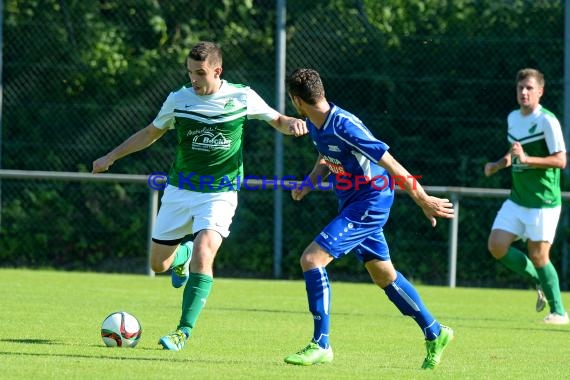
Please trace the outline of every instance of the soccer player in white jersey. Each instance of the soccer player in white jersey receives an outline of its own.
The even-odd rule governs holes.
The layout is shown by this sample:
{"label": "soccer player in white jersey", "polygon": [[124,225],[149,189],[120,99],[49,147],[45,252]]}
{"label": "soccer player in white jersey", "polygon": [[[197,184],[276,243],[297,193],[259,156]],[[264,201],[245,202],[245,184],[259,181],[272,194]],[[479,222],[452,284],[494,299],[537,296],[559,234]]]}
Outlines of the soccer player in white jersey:
{"label": "soccer player in white jersey", "polygon": [[306,287],[309,308],[314,322],[313,336],[309,344],[300,351],[285,358],[286,363],[300,365],[311,365],[333,361],[333,352],[329,342],[331,291],[326,268],[331,261],[341,258],[353,251],[368,271],[373,282],[381,288],[402,314],[412,317],[420,328],[425,339],[427,354],[421,367],[425,369],[434,369],[440,362],[443,351],[453,338],[453,330],[440,324],[426,308],[414,286],[394,268],[390,258],[389,249],[383,233],[383,227],[387,220],[394,197],[394,185],[402,187],[421,208],[435,228],[436,217],[451,218],[455,215],[450,200],[429,196],[415,179],[388,151],[389,147],[375,137],[356,116],[327,101],[323,84],[319,74],[316,70],[302,68],[294,71],[287,79],[287,88],[289,96],[298,113],[306,118],[307,128],[319,155],[316,164],[308,177],[314,186],[302,186],[292,191],[292,198],[299,201],[328,176],[339,200],[339,215],[328,224],[305,249],[300,260]]}
{"label": "soccer player in white jersey", "polygon": [[[566,149],[560,124],[556,117],[539,103],[544,91],[545,80],[542,73],[534,69],[527,68],[519,71],[516,77],[516,91],[519,108],[508,115],[508,128],[507,137],[510,147],[504,156],[497,161],[487,163],[484,168],[485,176],[491,176],[501,169],[511,166],[512,178],[512,187],[509,198],[504,202],[494,221],[488,241],[488,248],[493,257],[515,272],[530,278],[537,287],[538,296],[536,306],[536,312],[543,311],[547,301],[551,312],[542,320],[547,324],[569,324],[569,319],[562,301],[557,271],[550,260],[550,249],[553,242],[561,210],[560,169],[566,168]],[[526,242],[528,256],[511,245],[519,238]]]}
{"label": "soccer player in white jersey", "polygon": [[[94,161],[92,173],[105,172],[116,160],[147,147],[171,129],[175,129],[178,143],[174,161],[171,167],[152,238],[151,265],[153,271],[160,273],[172,269],[172,286],[179,287],[185,285],[182,302],[182,311],[180,321],[175,331],[160,338],[159,342],[165,349],[177,351],[183,348],[193,329],[210,293],[213,283],[213,265],[216,254],[222,242],[229,234],[229,228],[237,206],[237,190],[243,174],[242,139],[246,120],[250,118],[263,120],[284,134],[299,136],[307,133],[306,126],[303,120],[283,115],[267,105],[256,92],[247,86],[230,83],[222,79],[222,51],[216,43],[204,41],[198,43],[190,50],[186,62],[190,83],[170,94],[153,122],[130,137],[106,155]],[[187,235],[193,235],[193,242],[181,244]]]}

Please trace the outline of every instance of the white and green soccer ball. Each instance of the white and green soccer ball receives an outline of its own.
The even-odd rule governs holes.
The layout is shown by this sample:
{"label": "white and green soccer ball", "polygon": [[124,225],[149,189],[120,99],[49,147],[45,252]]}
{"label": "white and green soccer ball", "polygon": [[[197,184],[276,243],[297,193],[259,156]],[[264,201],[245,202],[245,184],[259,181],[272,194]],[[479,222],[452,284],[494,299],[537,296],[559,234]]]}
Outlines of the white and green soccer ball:
{"label": "white and green soccer ball", "polygon": [[142,327],[136,317],[124,311],[115,312],[106,317],[103,322],[101,328],[101,337],[106,346],[111,347],[128,347],[132,348],[136,346],[141,337],[142,331]]}

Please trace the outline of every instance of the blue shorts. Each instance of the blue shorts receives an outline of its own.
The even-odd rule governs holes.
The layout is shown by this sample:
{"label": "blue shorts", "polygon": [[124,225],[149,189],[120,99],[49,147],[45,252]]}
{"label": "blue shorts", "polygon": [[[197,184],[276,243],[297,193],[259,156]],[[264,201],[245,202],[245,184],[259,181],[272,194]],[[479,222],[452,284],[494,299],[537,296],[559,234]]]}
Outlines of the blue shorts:
{"label": "blue shorts", "polygon": [[314,240],[319,245],[332,256],[336,259],[340,258],[353,251],[361,262],[366,262],[375,259],[386,261],[390,260],[389,249],[383,233],[383,228],[389,216],[389,211],[372,211],[358,207],[358,204],[352,204],[343,209],[341,213],[326,226]]}

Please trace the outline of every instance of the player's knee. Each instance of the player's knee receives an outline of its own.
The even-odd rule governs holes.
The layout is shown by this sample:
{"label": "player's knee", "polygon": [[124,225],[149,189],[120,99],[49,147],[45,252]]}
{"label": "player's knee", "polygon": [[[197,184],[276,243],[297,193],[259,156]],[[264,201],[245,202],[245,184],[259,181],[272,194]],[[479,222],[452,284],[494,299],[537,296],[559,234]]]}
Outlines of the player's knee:
{"label": "player's knee", "polygon": [[493,244],[489,243],[488,245],[488,249],[491,255],[497,260],[502,258],[506,253],[509,247],[505,247],[501,245]]}
{"label": "player's knee", "polygon": [[303,270],[304,271],[311,269],[315,267],[315,265],[310,255],[302,254],[299,260],[299,263],[301,267]]}
{"label": "player's knee", "polygon": [[175,253],[178,247],[177,241],[173,244],[165,244],[160,242],[153,241],[151,249],[150,264],[151,269],[156,273],[162,273],[170,269],[172,263],[175,257]]}
{"label": "player's knee", "polygon": [[150,264],[152,270],[156,273],[162,273],[168,270],[170,266],[165,263],[165,261],[157,259],[153,257],[151,257]]}
{"label": "player's knee", "polygon": [[548,264],[549,260],[550,262],[549,252],[548,250],[544,251],[537,252],[530,250],[529,251],[528,256],[532,263],[535,268],[541,268]]}
{"label": "player's knee", "polygon": [[303,271],[305,271],[316,268],[325,267],[328,265],[333,258],[325,252],[313,252],[305,251],[301,256],[300,260],[300,264]]}
{"label": "player's knee", "polygon": [[496,245],[490,238],[487,245],[487,248],[490,254],[494,257],[496,257],[496,255],[498,252],[498,250]]}
{"label": "player's knee", "polygon": [[500,240],[496,239],[491,235],[488,240],[487,248],[490,253],[495,259],[499,259],[503,257],[506,253],[508,249],[508,245],[506,245],[502,242]]}
{"label": "player's knee", "polygon": [[384,289],[395,281],[391,278],[387,276],[383,276],[385,277],[372,277],[372,282],[373,280],[374,284],[378,286],[379,288]]}

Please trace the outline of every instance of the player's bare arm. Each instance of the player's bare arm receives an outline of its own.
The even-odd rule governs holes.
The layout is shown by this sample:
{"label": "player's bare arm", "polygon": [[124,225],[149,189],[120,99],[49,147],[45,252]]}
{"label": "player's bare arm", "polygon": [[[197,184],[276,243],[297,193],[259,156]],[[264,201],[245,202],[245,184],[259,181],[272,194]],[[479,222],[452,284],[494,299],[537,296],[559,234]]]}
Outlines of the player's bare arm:
{"label": "player's bare arm", "polygon": [[566,152],[557,152],[545,157],[541,157],[531,156],[526,155],[522,146],[519,142],[512,143],[512,156],[518,156],[521,163],[534,168],[538,168],[542,169],[553,168],[564,169],[566,166]]}
{"label": "player's bare arm", "polygon": [[508,167],[511,166],[511,152],[509,151],[502,157],[498,160],[494,162],[487,162],[484,168],[484,174],[488,177],[493,175],[500,170]]}
{"label": "player's bare arm", "polygon": [[447,218],[454,218],[454,212],[453,205],[448,199],[431,196],[427,194],[421,185],[417,180],[417,177],[412,176],[389,152],[385,152],[382,157],[377,163],[386,169],[392,177],[401,179],[398,183],[410,196],[418,206],[420,206],[425,215],[430,221],[432,226],[436,227],[436,217]]}
{"label": "player's bare arm", "polygon": [[292,135],[297,137],[309,133],[304,120],[284,115],[280,115],[279,117],[275,119],[270,122],[271,126],[273,127],[282,133],[288,135]]}
{"label": "player's bare arm", "polygon": [[107,171],[112,164],[117,160],[134,152],[142,150],[149,146],[166,133],[167,129],[160,129],[156,127],[151,123],[146,127],[133,134],[122,143],[110,152],[94,161],[93,164],[92,173],[98,173]]}
{"label": "player's bare arm", "polygon": [[[315,164],[309,176],[311,183],[316,187],[320,181],[322,181],[327,178],[330,173],[330,171],[325,161],[321,155],[319,155]],[[293,189],[291,194],[294,200],[299,201],[307,194],[312,190],[309,186],[305,186],[300,189]]]}

